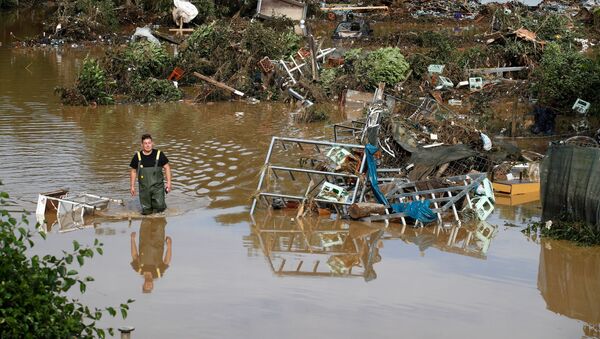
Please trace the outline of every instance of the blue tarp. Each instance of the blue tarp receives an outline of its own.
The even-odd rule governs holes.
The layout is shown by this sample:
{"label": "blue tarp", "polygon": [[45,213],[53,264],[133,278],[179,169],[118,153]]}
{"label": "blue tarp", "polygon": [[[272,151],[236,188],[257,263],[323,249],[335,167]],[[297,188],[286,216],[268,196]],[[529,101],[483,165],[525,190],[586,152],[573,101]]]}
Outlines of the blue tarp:
{"label": "blue tarp", "polygon": [[389,206],[389,202],[387,200],[385,196],[381,191],[378,185],[377,178],[377,168],[376,161],[373,155],[378,151],[378,147],[371,144],[367,144],[365,149],[367,154],[366,160],[367,162],[367,172],[369,179],[371,183],[372,189],[376,199],[380,204],[384,204],[385,206]]}
{"label": "blue tarp", "polygon": [[[400,203],[390,205],[395,213],[400,213],[404,212],[408,216],[416,220],[426,223],[432,222],[437,219],[437,215],[429,208],[430,204],[430,200],[426,200],[422,201],[415,201],[408,203]],[[366,152],[367,169],[367,173],[373,192],[378,203],[382,204],[386,206],[390,206],[389,202],[379,188],[377,180],[377,165],[374,156],[378,149],[378,147],[368,143],[365,148]]]}
{"label": "blue tarp", "polygon": [[408,216],[414,219],[424,223],[429,223],[434,221],[437,219],[437,215],[430,209],[430,200],[424,200],[422,201],[415,201],[408,203],[402,203],[392,204],[391,206],[395,213],[404,213]]}

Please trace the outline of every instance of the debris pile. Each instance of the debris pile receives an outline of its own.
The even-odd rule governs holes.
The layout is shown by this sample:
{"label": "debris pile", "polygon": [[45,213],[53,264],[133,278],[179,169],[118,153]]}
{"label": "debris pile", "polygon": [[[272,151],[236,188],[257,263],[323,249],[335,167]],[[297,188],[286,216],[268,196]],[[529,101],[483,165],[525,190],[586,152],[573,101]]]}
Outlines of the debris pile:
{"label": "debris pile", "polygon": [[[493,146],[490,138],[475,129],[433,119],[435,112],[431,111],[424,115],[423,105],[417,105],[417,110],[408,116],[400,113],[392,114],[391,108],[384,100],[383,85],[376,92],[374,101],[368,108],[366,118],[346,125],[334,125],[334,142],[274,137],[269,148],[251,211],[252,214],[259,203],[278,208],[298,208],[298,218],[312,211],[319,214],[330,213],[372,221],[383,220],[400,222],[404,225],[411,221],[418,225],[436,222],[442,224],[446,222],[459,224],[476,219],[485,220],[493,210],[494,196],[492,187],[485,171],[491,171],[494,165],[519,157],[519,152],[499,144]],[[294,158],[299,159],[297,164],[292,163]],[[291,181],[285,180],[287,172]]]}
{"label": "debris pile", "polygon": [[415,0],[407,2],[407,11],[415,18],[428,16],[432,17],[443,18],[466,19],[474,19],[479,12],[481,5],[480,1],[476,0],[462,1],[449,1],[437,0],[433,1],[421,0]]}
{"label": "debris pile", "polygon": [[55,89],[64,103],[71,105],[104,105],[116,102],[137,102],[144,103],[149,102],[178,100],[182,98],[182,93],[172,81],[166,79],[173,66],[173,60],[168,54],[164,46],[147,41],[138,41],[117,49],[109,50],[106,57],[99,61],[91,58],[84,60],[83,66],[76,83],[75,87],[59,88]]}

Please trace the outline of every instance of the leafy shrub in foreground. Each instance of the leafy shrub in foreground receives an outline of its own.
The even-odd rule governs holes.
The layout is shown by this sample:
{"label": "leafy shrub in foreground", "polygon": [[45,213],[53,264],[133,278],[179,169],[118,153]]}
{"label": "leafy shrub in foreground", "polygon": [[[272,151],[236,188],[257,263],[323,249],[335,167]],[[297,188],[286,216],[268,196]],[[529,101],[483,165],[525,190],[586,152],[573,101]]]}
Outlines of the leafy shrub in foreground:
{"label": "leafy shrub in foreground", "polygon": [[[32,233],[26,228],[28,221],[24,214],[19,223],[5,208],[9,194],[0,191],[0,338],[42,337],[47,338],[80,338],[105,337],[106,332],[96,324],[106,311],[114,317],[117,312],[112,306],[102,309],[89,307],[65,295],[73,286],[78,285],[81,293],[85,293],[88,282],[93,281],[92,277],[81,277],[76,270],[72,268],[74,259],[82,266],[86,258],[92,258],[95,252],[102,255],[102,244],[96,240],[92,248],[81,247],[75,240],[73,244],[73,251],[63,251],[63,257],[48,255],[42,256],[36,255],[30,256],[26,254],[34,245]],[[127,315],[127,311],[132,300],[120,305],[120,313],[124,319]],[[109,328],[107,332],[113,336],[113,329]]]}

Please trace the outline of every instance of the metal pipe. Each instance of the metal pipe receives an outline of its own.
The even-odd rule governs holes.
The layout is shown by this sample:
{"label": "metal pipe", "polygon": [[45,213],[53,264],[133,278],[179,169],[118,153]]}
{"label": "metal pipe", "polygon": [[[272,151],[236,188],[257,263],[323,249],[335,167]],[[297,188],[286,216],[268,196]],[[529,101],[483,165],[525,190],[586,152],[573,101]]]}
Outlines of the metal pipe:
{"label": "metal pipe", "polygon": [[283,137],[278,137],[276,136],[272,138],[274,139],[281,140],[291,142],[308,144],[315,145],[331,146],[333,147],[335,146],[340,147],[355,148],[364,149],[365,147],[364,145],[354,144],[339,143],[335,142],[321,141],[302,139]]}
{"label": "metal pipe", "polygon": [[117,329],[121,332],[121,339],[130,339],[131,337],[131,331],[132,333],[135,329],[134,327],[130,326],[123,326]]}
{"label": "metal pipe", "polygon": [[[264,164],[264,166],[266,166],[269,162],[272,152],[276,137],[273,137],[271,141],[267,155]],[[264,178],[265,175],[268,169],[267,167],[264,167],[264,168],[259,179],[259,181],[257,187],[257,191],[260,191]],[[257,202],[256,196],[253,200],[252,206],[250,212],[251,216],[252,215],[256,206]]]}
{"label": "metal pipe", "polygon": [[319,171],[315,170],[300,168],[294,168],[279,166],[272,166],[274,165],[268,167],[271,168],[269,169],[276,170],[292,172],[308,173],[318,175],[329,175],[343,177],[354,178],[358,178],[358,176],[351,174],[342,173],[330,172]]}

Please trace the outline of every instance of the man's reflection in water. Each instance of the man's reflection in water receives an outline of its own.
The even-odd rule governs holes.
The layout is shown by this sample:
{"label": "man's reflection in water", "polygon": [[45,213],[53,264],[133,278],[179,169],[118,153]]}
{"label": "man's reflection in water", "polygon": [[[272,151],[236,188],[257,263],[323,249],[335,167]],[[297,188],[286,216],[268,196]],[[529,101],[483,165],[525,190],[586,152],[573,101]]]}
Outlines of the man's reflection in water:
{"label": "man's reflection in water", "polygon": [[[161,277],[169,266],[171,260],[172,250],[172,239],[168,236],[165,237],[165,230],[167,223],[166,218],[144,218],[141,223],[140,227],[139,244],[139,253],[135,243],[136,232],[132,232],[131,237],[131,252],[132,260],[131,265],[135,271],[141,274],[144,278],[142,289],[143,293],[150,293],[154,286],[153,280]],[[166,253],[164,244],[166,243]]]}

